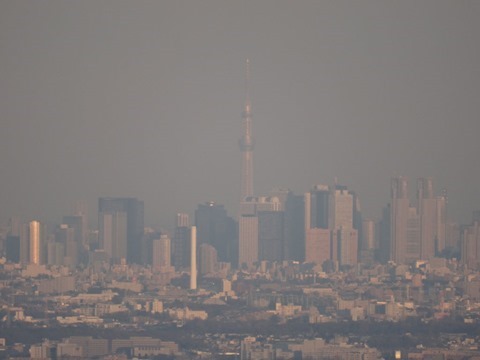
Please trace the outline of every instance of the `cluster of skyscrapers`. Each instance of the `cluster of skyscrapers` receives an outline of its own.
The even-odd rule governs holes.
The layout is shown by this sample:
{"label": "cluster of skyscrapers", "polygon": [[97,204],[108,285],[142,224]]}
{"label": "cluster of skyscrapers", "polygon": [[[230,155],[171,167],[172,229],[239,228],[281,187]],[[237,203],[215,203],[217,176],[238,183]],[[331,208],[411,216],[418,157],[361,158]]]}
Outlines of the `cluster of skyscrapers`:
{"label": "cluster of skyscrapers", "polygon": [[72,216],[65,216],[52,235],[47,234],[45,227],[36,220],[26,224],[12,221],[6,243],[7,258],[13,262],[60,265],[74,267],[83,262],[107,261],[112,263],[149,264],[157,271],[167,276],[176,270],[191,269],[191,288],[196,288],[197,266],[200,274],[207,274],[231,268],[253,269],[261,262],[299,261],[332,268],[356,266],[360,262],[366,263],[394,261],[397,265],[435,258],[449,249],[460,249],[465,264],[476,268],[480,262],[480,213],[475,215],[473,224],[462,228],[447,222],[447,197],[445,192],[435,195],[432,178],[417,179],[417,194],[415,203],[410,201],[408,180],[404,177],[394,177],[391,182],[391,203],[383,210],[381,220],[362,219],[359,198],[355,192],[342,185],[317,185],[303,195],[296,195],[287,188],[277,188],[264,196],[255,196],[253,185],[253,160],[254,140],[252,128],[252,107],[248,92],[249,64],[247,59],[247,92],[243,114],[243,132],[239,142],[241,154],[241,193],[237,219],[230,217],[223,206],[212,201],[200,204],[195,212],[194,226],[191,226],[188,214],[177,213],[175,230],[169,235],[154,231],[146,231],[144,227],[144,203],[136,198],[100,198],[98,204],[98,232],[88,233],[86,215],[83,210]]}

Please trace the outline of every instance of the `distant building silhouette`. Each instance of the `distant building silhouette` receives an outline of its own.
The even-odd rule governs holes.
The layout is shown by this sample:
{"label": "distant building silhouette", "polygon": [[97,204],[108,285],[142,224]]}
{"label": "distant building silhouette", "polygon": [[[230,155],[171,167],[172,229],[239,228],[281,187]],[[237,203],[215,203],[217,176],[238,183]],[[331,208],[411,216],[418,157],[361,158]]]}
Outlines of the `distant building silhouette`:
{"label": "distant building silhouette", "polygon": [[258,260],[277,261],[284,261],[284,211],[260,211],[258,214]]}
{"label": "distant building silhouette", "polygon": [[6,240],[5,250],[6,256],[6,260],[13,263],[19,263],[20,261],[20,236],[11,235],[7,235]]}
{"label": "distant building silhouette", "polygon": [[171,266],[171,239],[166,235],[161,235],[159,239],[153,240],[152,263],[152,267],[157,270],[163,268]]}
{"label": "distant building silhouette", "polygon": [[338,265],[347,265],[351,266],[356,264],[358,260],[358,228],[360,228],[361,218],[359,212],[359,201],[355,194],[342,185],[337,185],[330,187],[326,185],[315,185],[312,190],[304,195],[305,215],[305,261],[322,265],[324,261],[329,260],[340,263]]}
{"label": "distant building silhouette", "polygon": [[391,180],[391,205],[390,218],[391,244],[390,251],[391,249],[390,259],[399,264],[405,263],[406,259],[406,251],[407,227],[409,215],[409,208],[410,206],[408,194],[408,180],[404,177],[396,177]]}
{"label": "distant building silhouette", "polygon": [[245,266],[249,268],[259,261],[259,212],[281,212],[281,203],[278,197],[248,197],[241,201],[239,223],[239,266]]}
{"label": "distant building silhouette", "polygon": [[211,201],[204,204],[199,205],[195,212],[195,223],[197,230],[197,240],[199,245],[204,244],[212,245],[217,251],[219,261],[226,262],[236,262],[236,230],[235,221],[227,215],[227,212],[223,205]]}
{"label": "distant building silhouette", "polygon": [[99,233],[100,247],[106,252],[107,256],[115,262],[125,259],[130,263],[141,263],[142,246],[142,242],[144,227],[144,207],[143,202],[133,198],[99,198]]}
{"label": "distant building silhouette", "polygon": [[480,269],[480,221],[474,213],[474,217],[472,222],[470,225],[464,226],[461,232],[461,239],[460,243],[461,253],[461,263],[467,268],[472,270],[476,270]]}
{"label": "distant building silhouette", "polygon": [[217,253],[216,249],[212,246],[208,244],[201,244],[199,248],[199,267],[201,275],[211,274],[215,272],[217,267]]}
{"label": "distant building silhouette", "polygon": [[283,260],[293,260],[303,262],[305,254],[305,235],[304,222],[305,212],[303,195],[295,195],[290,189],[284,188],[275,188],[270,192],[270,196],[279,198],[282,210],[284,214],[284,226],[283,235],[284,239]]}

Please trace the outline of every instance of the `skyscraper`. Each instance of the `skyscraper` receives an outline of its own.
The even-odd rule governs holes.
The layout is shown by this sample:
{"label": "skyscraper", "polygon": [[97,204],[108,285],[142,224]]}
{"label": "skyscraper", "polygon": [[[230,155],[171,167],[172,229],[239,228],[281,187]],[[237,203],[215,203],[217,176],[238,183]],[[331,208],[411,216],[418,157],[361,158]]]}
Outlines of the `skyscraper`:
{"label": "skyscraper", "polygon": [[175,223],[177,224],[174,226],[179,227],[188,227],[190,226],[189,215],[186,213],[177,213]]}
{"label": "skyscraper", "polygon": [[185,226],[175,227],[173,239],[173,252],[172,256],[173,264],[176,268],[178,270],[189,267],[190,261],[190,253],[191,249],[190,244],[190,228]]}
{"label": "skyscraper", "polygon": [[464,226],[461,232],[460,248],[461,252],[461,263],[469,269],[480,269],[480,218],[479,220],[474,212],[473,221],[471,225]]}
{"label": "skyscraper", "polygon": [[391,197],[390,220],[390,239],[391,244],[390,249],[390,259],[399,264],[405,263],[406,257],[407,226],[409,215],[409,206],[410,208],[408,193],[408,182],[405,177],[399,176],[401,177],[392,178],[391,183]]}
{"label": "skyscraper", "polygon": [[280,209],[284,214],[284,226],[283,235],[284,239],[283,260],[294,260],[303,262],[305,251],[304,211],[304,195],[295,195],[289,188],[276,187],[270,193],[270,197],[277,197],[280,201],[281,208]]}
{"label": "skyscraper", "polygon": [[171,266],[171,242],[170,238],[166,235],[161,235],[159,239],[155,239],[152,246],[153,250],[152,257],[152,267],[157,270]]}
{"label": "skyscraper", "polygon": [[41,265],[41,244],[40,227],[40,223],[37,221],[31,221],[28,228],[29,230],[29,255],[30,263],[32,264]]}
{"label": "skyscraper", "polygon": [[201,244],[199,247],[199,266],[200,274],[203,275],[214,273],[216,269],[217,265],[217,253],[216,249],[212,246],[208,244]]}
{"label": "skyscraper", "polygon": [[130,263],[140,263],[142,251],[142,240],[144,228],[144,207],[143,202],[133,198],[99,198],[99,229],[100,245],[111,260],[118,261],[125,259]]}
{"label": "skyscraper", "polygon": [[242,114],[243,122],[243,132],[242,137],[239,142],[240,149],[242,153],[241,185],[241,201],[247,197],[253,196],[253,159],[254,139],[252,135],[252,120],[251,103],[249,93],[250,62],[248,58],[246,61],[246,96],[244,110]]}
{"label": "skyscraper", "polygon": [[[67,266],[74,267],[78,265],[78,258],[81,241],[77,236],[76,229],[66,224],[62,224],[56,229],[55,234],[55,238],[53,243],[55,249],[53,254],[49,252],[48,262],[52,264],[63,265]],[[53,246],[49,242],[50,247]],[[60,248],[62,250],[56,250]]]}
{"label": "skyscraper", "polygon": [[329,208],[328,213],[329,227],[332,229],[336,229],[341,227],[346,228],[346,227],[353,228],[353,198],[352,194],[348,191],[346,186],[336,185],[330,192],[329,202],[328,204]]}
{"label": "skyscraper", "polygon": [[239,258],[238,263],[239,267],[245,266],[249,268],[256,262],[258,261],[258,217],[255,215],[241,215],[239,221]]}
{"label": "skyscraper", "polygon": [[330,192],[327,185],[315,185],[311,190],[304,195],[304,200],[305,242],[305,261],[322,265],[324,261],[334,259],[333,254],[333,250],[337,248],[332,243],[334,239],[329,227],[329,206]]}
{"label": "skyscraper", "polygon": [[197,209],[195,211],[195,223],[197,230],[197,241],[199,245],[204,244],[212,245],[217,251],[219,261],[226,262],[235,262],[236,252],[235,250],[236,246],[236,230],[235,221],[227,215],[227,212],[223,205],[218,204],[212,201],[210,201],[203,204],[199,204]]}
{"label": "skyscraper", "polygon": [[435,239],[436,233],[436,222],[437,214],[436,210],[437,200],[433,192],[433,182],[431,178],[419,178],[417,181],[417,190],[418,212],[420,223],[421,254],[421,259],[427,260],[432,258],[435,256],[436,248],[436,243]]}
{"label": "skyscraper", "polygon": [[259,220],[258,213],[265,211],[280,211],[281,207],[281,201],[276,197],[248,197],[243,200],[241,204],[239,223],[239,256],[238,265],[243,266],[250,267],[259,260]]}
{"label": "skyscraper", "polygon": [[315,185],[311,191],[305,194],[305,229],[318,228],[325,229],[329,228],[329,201],[330,193],[329,189],[327,185]]}
{"label": "skyscraper", "polygon": [[258,260],[277,261],[284,261],[284,211],[260,211],[258,214]]}
{"label": "skyscraper", "polygon": [[348,190],[346,186],[340,185],[335,185],[330,192],[328,207],[329,228],[335,232],[337,244],[333,243],[333,248],[337,250],[337,259],[340,265],[356,265],[358,256],[358,231],[354,227],[354,210],[358,201],[352,192]]}
{"label": "skyscraper", "polygon": [[363,219],[362,222],[362,230],[361,242],[359,241],[359,248],[360,259],[362,263],[372,263],[374,258],[374,252],[376,248],[376,242],[375,244],[376,234],[375,235],[376,226],[375,221],[371,219]]}
{"label": "skyscraper", "polygon": [[408,183],[406,178],[402,177],[392,178],[391,188],[392,190],[392,201],[390,215],[390,226],[391,254],[390,259],[400,264],[412,262],[419,259],[426,260],[431,260],[446,247],[446,191],[440,196],[434,196],[433,181],[431,178],[419,178],[417,181],[417,207],[410,206],[408,194]]}
{"label": "skyscraper", "polygon": [[6,260],[10,262],[17,263],[21,262],[20,261],[20,236],[8,235],[7,235],[5,247]]}

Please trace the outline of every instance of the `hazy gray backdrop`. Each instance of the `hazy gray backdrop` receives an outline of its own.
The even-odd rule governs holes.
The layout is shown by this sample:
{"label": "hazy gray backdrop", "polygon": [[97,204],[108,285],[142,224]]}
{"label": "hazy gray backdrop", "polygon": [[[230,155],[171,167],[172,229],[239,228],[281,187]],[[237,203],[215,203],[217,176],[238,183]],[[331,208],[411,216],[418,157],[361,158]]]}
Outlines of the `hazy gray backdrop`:
{"label": "hazy gray backdrop", "polygon": [[454,219],[467,222],[473,209],[480,208],[480,1],[407,0],[403,1],[283,1],[277,0],[255,1],[123,1],[119,0],[45,1],[1,0],[0,13],[0,219],[14,215],[58,222],[77,200],[88,201],[91,221],[96,218],[96,203],[99,196],[132,196],[145,200],[146,224],[170,226],[177,211],[193,212],[198,203],[213,199],[226,205],[231,215],[236,215],[240,186],[240,153],[238,148],[244,92],[244,64],[247,57],[251,59],[254,132],[257,142],[254,157],[254,192],[264,194],[274,186],[286,186],[301,194],[317,183],[332,183],[334,177],[359,193],[366,216],[377,216],[388,201],[390,176],[405,175],[411,179],[412,195],[417,176],[433,176],[436,189],[449,189],[449,211]]}

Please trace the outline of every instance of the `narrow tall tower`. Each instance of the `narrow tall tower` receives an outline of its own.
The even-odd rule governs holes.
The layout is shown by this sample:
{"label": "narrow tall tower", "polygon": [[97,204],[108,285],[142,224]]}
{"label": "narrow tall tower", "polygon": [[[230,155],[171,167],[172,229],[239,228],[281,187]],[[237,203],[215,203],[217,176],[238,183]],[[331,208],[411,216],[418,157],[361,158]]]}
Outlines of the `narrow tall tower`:
{"label": "narrow tall tower", "polygon": [[191,229],[191,242],[190,244],[191,248],[190,255],[191,253],[190,268],[190,290],[196,290],[197,288],[197,230],[196,226],[192,226]]}
{"label": "narrow tall tower", "polygon": [[250,62],[248,58],[246,61],[246,97],[244,110],[242,114],[243,122],[243,135],[239,142],[240,149],[242,153],[241,187],[241,202],[245,197],[249,197],[253,196],[253,158],[254,140],[252,134],[252,120],[251,103],[249,95]]}

